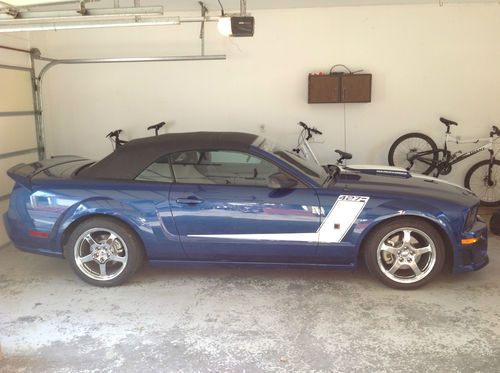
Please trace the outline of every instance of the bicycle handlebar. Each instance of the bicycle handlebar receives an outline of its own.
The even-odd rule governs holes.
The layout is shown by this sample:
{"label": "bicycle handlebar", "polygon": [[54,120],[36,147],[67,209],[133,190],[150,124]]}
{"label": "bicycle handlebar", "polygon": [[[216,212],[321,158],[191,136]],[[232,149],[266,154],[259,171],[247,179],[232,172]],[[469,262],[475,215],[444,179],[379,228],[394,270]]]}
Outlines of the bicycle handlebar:
{"label": "bicycle handlebar", "polygon": [[123,131],[120,129],[116,129],[118,130],[112,131],[106,135],[106,138],[115,137],[119,137],[119,134]]}
{"label": "bicycle handlebar", "polygon": [[497,126],[493,125],[492,127],[492,131],[490,133],[490,137],[492,137],[494,135],[500,136],[500,130]]}
{"label": "bicycle handlebar", "polygon": [[297,124],[305,129],[308,133],[307,139],[309,139],[312,137],[312,133],[320,135],[324,134],[323,133],[317,129],[313,127],[309,127],[307,124],[301,121]]}
{"label": "bicycle handlebar", "polygon": [[118,147],[127,143],[127,141],[120,139],[119,136],[123,131],[124,130],[118,129],[114,131],[112,131],[106,135],[106,138],[109,138],[115,145],[115,149]]}

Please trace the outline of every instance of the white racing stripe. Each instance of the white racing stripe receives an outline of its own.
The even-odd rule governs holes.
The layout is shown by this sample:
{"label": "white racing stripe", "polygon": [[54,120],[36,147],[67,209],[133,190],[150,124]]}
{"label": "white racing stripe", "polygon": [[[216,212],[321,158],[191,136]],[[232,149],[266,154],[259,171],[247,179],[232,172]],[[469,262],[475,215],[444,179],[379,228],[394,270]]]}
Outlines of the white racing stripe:
{"label": "white racing stripe", "polygon": [[437,183],[446,184],[452,186],[457,187],[463,190],[469,191],[469,190],[462,186],[455,183],[450,182],[445,180],[436,178],[431,176],[420,174],[415,173],[411,173],[411,175],[414,179],[415,178],[426,180],[433,181]]}
{"label": "white racing stripe", "polygon": [[283,233],[261,234],[222,234],[200,235],[188,235],[188,237],[218,238],[223,239],[256,240],[279,241],[302,242],[337,243],[341,241],[353,225],[367,203],[370,197],[361,196],[340,195],[317,231],[313,233]]}

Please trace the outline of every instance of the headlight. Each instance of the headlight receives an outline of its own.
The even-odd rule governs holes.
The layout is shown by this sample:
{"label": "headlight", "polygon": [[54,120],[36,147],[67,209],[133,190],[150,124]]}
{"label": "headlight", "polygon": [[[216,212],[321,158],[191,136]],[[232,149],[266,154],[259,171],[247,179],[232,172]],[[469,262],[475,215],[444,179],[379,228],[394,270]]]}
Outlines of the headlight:
{"label": "headlight", "polygon": [[467,215],[464,228],[466,229],[464,230],[469,230],[474,224],[476,222],[478,209],[479,205],[476,205],[470,209]]}

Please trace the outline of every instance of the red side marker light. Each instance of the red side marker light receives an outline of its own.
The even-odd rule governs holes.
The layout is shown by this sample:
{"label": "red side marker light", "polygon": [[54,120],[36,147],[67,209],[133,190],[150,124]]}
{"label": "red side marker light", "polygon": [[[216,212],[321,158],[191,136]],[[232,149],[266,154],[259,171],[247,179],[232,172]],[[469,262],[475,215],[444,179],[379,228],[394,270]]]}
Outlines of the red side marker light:
{"label": "red side marker light", "polygon": [[48,232],[39,231],[33,230],[30,229],[28,232],[30,236],[34,237],[43,238],[48,238],[49,234]]}

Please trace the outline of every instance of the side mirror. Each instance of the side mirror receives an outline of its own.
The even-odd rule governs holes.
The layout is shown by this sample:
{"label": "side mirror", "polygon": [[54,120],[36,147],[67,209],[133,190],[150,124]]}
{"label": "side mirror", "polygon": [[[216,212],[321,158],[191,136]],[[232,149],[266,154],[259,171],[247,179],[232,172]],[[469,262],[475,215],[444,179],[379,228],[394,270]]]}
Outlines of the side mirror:
{"label": "side mirror", "polygon": [[277,172],[269,176],[268,181],[268,187],[275,189],[282,189],[291,188],[295,187],[298,183],[295,179],[291,178],[285,174],[281,172]]}

